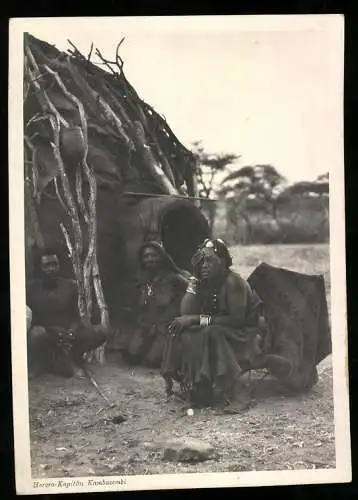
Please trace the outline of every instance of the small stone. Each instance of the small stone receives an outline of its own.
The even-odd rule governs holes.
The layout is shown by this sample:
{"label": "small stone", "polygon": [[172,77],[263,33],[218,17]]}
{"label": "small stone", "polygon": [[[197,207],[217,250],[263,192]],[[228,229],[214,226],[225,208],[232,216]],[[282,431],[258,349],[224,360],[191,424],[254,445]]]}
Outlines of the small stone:
{"label": "small stone", "polygon": [[119,467],[118,464],[107,464],[106,467],[112,472],[116,471],[118,468]]}
{"label": "small stone", "polygon": [[162,459],[167,461],[190,462],[198,462],[207,460],[213,457],[214,453],[214,449],[212,445],[200,440],[188,437],[189,438],[176,438],[158,441],[152,443],[152,447],[162,451]]}
{"label": "small stone", "polygon": [[193,416],[194,414],[194,410],[191,408],[187,410],[187,415],[189,416]]}

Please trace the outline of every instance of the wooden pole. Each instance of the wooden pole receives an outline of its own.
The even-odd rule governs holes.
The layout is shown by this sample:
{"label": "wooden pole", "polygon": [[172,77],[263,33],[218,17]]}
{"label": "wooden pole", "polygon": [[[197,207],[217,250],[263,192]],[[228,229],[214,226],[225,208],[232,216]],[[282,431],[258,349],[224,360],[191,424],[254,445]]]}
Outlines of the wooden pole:
{"label": "wooden pole", "polygon": [[187,196],[175,194],[159,194],[151,193],[131,192],[127,191],[122,193],[122,196],[144,197],[151,198],[171,198],[184,199],[189,201],[192,200],[198,200],[212,202],[216,202],[220,200],[216,199],[210,199],[202,197],[194,196]]}
{"label": "wooden pole", "polygon": [[64,198],[69,210],[74,238],[74,242],[72,245],[72,253],[71,258],[73,266],[74,274],[79,290],[78,299],[79,313],[81,317],[88,317],[88,313],[86,301],[86,294],[84,285],[81,261],[81,257],[83,246],[83,237],[77,210],[71,191],[69,181],[64,166],[60,151],[60,126],[58,121],[52,116],[50,120],[54,133],[55,143],[51,143],[52,148],[59,168],[63,191],[64,191]]}

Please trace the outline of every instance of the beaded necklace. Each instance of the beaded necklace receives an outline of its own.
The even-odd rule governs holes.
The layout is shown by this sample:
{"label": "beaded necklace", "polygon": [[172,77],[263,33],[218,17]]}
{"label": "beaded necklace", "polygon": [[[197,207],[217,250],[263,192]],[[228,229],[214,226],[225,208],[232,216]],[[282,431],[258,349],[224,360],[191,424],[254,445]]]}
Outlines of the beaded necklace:
{"label": "beaded necklace", "polygon": [[154,288],[152,283],[145,283],[144,288],[144,302],[146,306],[150,300],[148,299],[154,295]]}
{"label": "beaded necklace", "polygon": [[215,291],[211,290],[203,294],[202,299],[202,309],[204,314],[213,315],[217,313],[218,307],[218,295],[217,291]]}
{"label": "beaded necklace", "polygon": [[220,278],[218,282],[214,286],[210,288],[205,288],[201,290],[202,302],[202,306],[203,314],[214,315],[218,313],[219,305],[219,292],[221,287],[225,281],[227,276],[227,272],[225,272]]}

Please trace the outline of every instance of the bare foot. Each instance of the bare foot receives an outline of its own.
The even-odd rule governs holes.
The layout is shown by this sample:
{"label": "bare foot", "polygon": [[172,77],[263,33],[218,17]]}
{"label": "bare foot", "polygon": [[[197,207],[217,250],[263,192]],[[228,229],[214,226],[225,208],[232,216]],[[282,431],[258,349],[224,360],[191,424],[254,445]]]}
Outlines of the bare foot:
{"label": "bare foot", "polygon": [[247,410],[251,407],[251,403],[250,399],[245,400],[231,402],[227,405],[224,407],[222,411],[227,414],[240,414]]}

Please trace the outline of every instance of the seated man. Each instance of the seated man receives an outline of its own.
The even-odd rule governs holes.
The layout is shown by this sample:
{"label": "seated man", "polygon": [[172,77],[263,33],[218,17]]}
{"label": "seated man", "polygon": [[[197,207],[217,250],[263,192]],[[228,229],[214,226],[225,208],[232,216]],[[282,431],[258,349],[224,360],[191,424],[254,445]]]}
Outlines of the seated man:
{"label": "seated man", "polygon": [[134,285],[134,290],[125,326],[120,341],[120,348],[126,360],[134,364],[143,364],[156,368],[160,367],[164,348],[168,333],[168,326],[179,311],[181,299],[188,284],[188,277],[176,265],[160,243],[153,241],[143,243],[139,253],[140,274]]}
{"label": "seated man", "polygon": [[32,322],[28,332],[28,355],[30,375],[35,375],[42,372],[46,372],[68,376],[74,375],[81,364],[83,354],[96,348],[103,344],[106,339],[106,330],[100,326],[94,326],[84,319],[79,317],[77,287],[75,281],[59,277],[60,266],[57,255],[52,252],[45,252],[41,258],[41,269],[42,277],[29,282],[27,289],[27,309],[32,311],[30,317],[28,313],[28,326]]}

